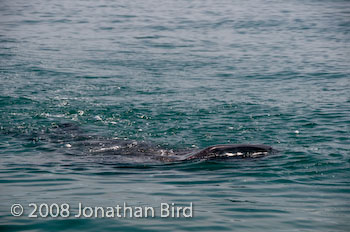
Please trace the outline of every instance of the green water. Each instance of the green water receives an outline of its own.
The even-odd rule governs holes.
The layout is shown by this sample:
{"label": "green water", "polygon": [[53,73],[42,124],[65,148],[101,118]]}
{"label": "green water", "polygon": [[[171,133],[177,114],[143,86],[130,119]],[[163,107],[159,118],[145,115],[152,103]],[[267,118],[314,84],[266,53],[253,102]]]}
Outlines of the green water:
{"label": "green water", "polygon": [[[240,1],[66,1],[16,1],[0,1],[0,231],[11,231],[157,231],[347,231],[350,226],[350,78],[350,3],[346,1],[315,0],[311,1],[260,1],[256,0]],[[117,161],[102,156],[96,157],[87,152],[68,152],[67,141],[74,136],[68,132],[63,144],[51,129],[62,123],[74,123],[83,134],[109,139],[117,137],[142,141],[172,149],[195,149],[217,144],[237,143],[264,144],[272,146],[281,152],[260,159],[219,162],[198,162],[157,165],[120,166]],[[79,202],[86,206],[114,207],[125,202],[131,206],[147,206],[156,208],[155,218],[75,218]],[[68,218],[61,217],[33,218],[28,217],[32,210],[29,204],[70,204],[71,214]],[[163,218],[159,214],[161,203],[173,203],[184,208],[193,203],[193,217]],[[22,216],[14,217],[10,212],[12,204],[21,204],[25,210]]]}

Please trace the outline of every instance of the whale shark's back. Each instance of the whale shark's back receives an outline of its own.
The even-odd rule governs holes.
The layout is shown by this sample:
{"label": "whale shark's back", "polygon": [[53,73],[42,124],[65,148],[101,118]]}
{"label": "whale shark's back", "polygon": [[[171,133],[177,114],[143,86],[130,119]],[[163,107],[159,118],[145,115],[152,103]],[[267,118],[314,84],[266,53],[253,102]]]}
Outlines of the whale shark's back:
{"label": "whale shark's back", "polygon": [[185,149],[180,150],[176,149],[175,150],[141,141],[135,141],[126,139],[112,138],[108,138],[86,134],[76,125],[67,123],[58,125],[52,129],[47,137],[51,142],[55,142],[64,149],[65,153],[72,155],[86,155],[91,158],[101,160],[105,163],[139,164],[158,163],[165,163],[191,161],[202,160],[221,160],[241,158],[256,158],[265,156],[276,151],[272,147],[265,145],[237,144],[217,145],[211,146],[201,150]]}

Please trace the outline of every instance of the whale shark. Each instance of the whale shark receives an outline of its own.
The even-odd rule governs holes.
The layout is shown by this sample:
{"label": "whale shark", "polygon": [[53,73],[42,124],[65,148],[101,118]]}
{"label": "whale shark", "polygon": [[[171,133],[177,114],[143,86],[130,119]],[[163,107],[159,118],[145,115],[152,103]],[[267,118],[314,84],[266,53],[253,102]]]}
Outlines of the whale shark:
{"label": "whale shark", "polygon": [[73,124],[61,124],[55,127],[54,133],[50,133],[55,137],[56,142],[64,149],[66,153],[77,155],[85,155],[97,158],[109,163],[135,164],[184,162],[199,161],[227,160],[232,159],[254,159],[264,157],[277,151],[270,146],[258,144],[226,144],[209,146],[203,149],[194,148],[178,149],[171,149],[141,141],[117,138],[108,138],[83,134],[80,128]]}

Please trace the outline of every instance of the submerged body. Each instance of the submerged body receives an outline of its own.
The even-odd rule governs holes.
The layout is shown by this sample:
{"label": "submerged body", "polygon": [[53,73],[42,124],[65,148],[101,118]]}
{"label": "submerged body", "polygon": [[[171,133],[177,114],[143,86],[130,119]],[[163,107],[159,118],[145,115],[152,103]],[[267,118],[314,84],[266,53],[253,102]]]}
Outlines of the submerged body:
{"label": "submerged body", "polygon": [[[257,158],[265,156],[275,151],[272,147],[264,145],[236,144],[218,145],[211,146],[201,150],[196,149],[196,150],[191,149],[181,150],[164,149],[159,146],[152,146],[144,142],[139,142],[135,141],[114,139],[115,140],[102,140],[84,141],[74,146],[83,147],[86,154],[120,163],[165,163],[191,161],[216,160],[247,158]],[[68,148],[72,149],[73,147]]]}
{"label": "submerged body", "polygon": [[165,163],[190,161],[213,160],[219,160],[241,158],[256,158],[265,156],[274,152],[275,151],[272,147],[264,145],[237,144],[217,145],[211,146],[201,150],[199,149],[191,149],[175,150],[162,148],[161,146],[153,146],[148,143],[122,139],[117,138],[113,139],[109,139],[93,136],[84,135],[75,125],[67,124],[62,124],[57,129],[55,133],[57,137],[61,139],[57,141],[61,146],[63,145],[65,152],[74,155],[87,155],[96,159],[98,159],[104,163],[142,164],[151,163]]}

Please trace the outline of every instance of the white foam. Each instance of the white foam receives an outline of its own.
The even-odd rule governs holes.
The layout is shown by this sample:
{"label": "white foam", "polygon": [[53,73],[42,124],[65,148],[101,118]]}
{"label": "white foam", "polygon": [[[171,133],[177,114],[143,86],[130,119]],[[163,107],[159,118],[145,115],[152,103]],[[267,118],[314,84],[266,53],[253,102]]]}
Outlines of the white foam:
{"label": "white foam", "polygon": [[106,151],[113,150],[117,150],[121,147],[119,146],[113,146],[111,147],[105,147],[98,150],[99,151]]}
{"label": "white foam", "polygon": [[98,115],[97,115],[93,118],[96,120],[102,121],[102,118]]}
{"label": "white foam", "polygon": [[242,152],[239,152],[235,153],[225,153],[225,155],[230,157],[237,156],[241,156],[244,154]]}

